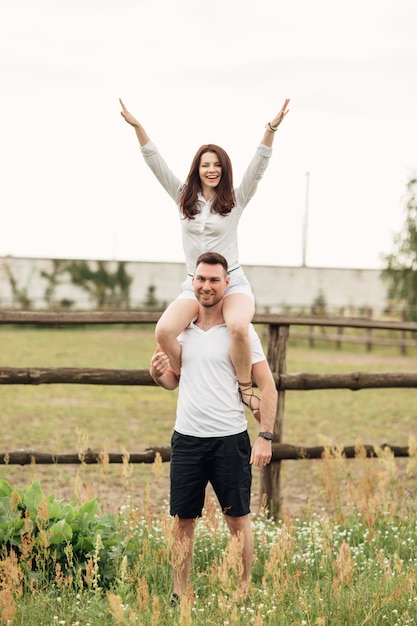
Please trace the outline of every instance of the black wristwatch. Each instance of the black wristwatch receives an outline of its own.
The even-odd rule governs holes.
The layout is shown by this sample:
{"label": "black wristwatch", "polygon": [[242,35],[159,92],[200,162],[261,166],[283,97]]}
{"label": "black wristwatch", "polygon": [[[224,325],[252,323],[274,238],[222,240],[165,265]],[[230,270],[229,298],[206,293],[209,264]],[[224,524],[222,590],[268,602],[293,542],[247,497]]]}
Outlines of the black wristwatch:
{"label": "black wristwatch", "polygon": [[273,437],[273,434],[270,432],[263,432],[263,431],[258,433],[258,436],[270,441],[272,441]]}

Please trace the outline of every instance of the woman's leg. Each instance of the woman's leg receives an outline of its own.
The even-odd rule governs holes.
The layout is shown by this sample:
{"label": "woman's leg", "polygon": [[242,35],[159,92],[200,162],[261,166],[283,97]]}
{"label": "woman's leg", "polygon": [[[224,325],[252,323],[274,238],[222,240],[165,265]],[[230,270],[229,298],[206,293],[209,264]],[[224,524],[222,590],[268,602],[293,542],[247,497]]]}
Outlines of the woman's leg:
{"label": "woman's leg", "polygon": [[259,399],[254,396],[252,388],[252,378],[251,374],[252,366],[252,354],[248,328],[254,314],[254,300],[249,295],[241,293],[225,296],[223,304],[223,314],[230,336],[230,356],[235,369],[239,383],[239,388],[243,402],[252,410],[256,419],[259,419]]}
{"label": "woman's leg", "polygon": [[181,348],[177,338],[180,333],[185,329],[198,312],[198,301],[190,299],[177,299],[170,304],[159,320],[156,326],[155,335],[156,341],[162,352],[166,353],[170,361],[171,366],[178,375],[180,373],[181,359]]}

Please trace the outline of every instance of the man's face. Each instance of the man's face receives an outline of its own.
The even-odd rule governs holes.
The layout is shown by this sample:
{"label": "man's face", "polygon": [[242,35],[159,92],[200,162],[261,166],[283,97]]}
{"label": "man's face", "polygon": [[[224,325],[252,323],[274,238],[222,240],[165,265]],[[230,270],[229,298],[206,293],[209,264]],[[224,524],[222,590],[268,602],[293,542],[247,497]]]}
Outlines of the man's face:
{"label": "man's face", "polygon": [[225,291],[230,282],[230,278],[225,272],[223,267],[219,264],[213,265],[201,263],[197,266],[193,280],[194,292],[197,299],[202,306],[207,307],[211,307],[215,305],[223,299]]}

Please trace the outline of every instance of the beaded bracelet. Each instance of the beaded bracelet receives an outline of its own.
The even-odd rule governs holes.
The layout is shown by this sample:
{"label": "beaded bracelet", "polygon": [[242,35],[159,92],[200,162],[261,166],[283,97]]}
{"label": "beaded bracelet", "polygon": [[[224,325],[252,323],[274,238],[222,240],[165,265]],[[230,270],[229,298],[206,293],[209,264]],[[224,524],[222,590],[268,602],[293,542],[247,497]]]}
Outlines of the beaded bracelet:
{"label": "beaded bracelet", "polygon": [[275,133],[278,128],[278,126],[274,127],[268,122],[264,128],[270,132]]}

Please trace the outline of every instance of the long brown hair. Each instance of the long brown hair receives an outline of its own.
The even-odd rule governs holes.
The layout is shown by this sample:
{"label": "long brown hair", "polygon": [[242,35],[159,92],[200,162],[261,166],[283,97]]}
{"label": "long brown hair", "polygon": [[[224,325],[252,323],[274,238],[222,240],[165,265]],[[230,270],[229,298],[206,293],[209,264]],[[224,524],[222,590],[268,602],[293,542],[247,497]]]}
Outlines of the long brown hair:
{"label": "long brown hair", "polygon": [[235,205],[235,200],[233,186],[232,164],[228,155],[221,147],[213,144],[207,144],[200,147],[193,159],[188,176],[187,181],[183,188],[179,201],[180,209],[186,218],[193,219],[195,215],[199,213],[197,202],[198,193],[201,191],[201,185],[199,173],[199,168],[202,155],[207,152],[212,152],[216,154],[222,169],[222,175],[210,210],[223,216],[229,214]]}

